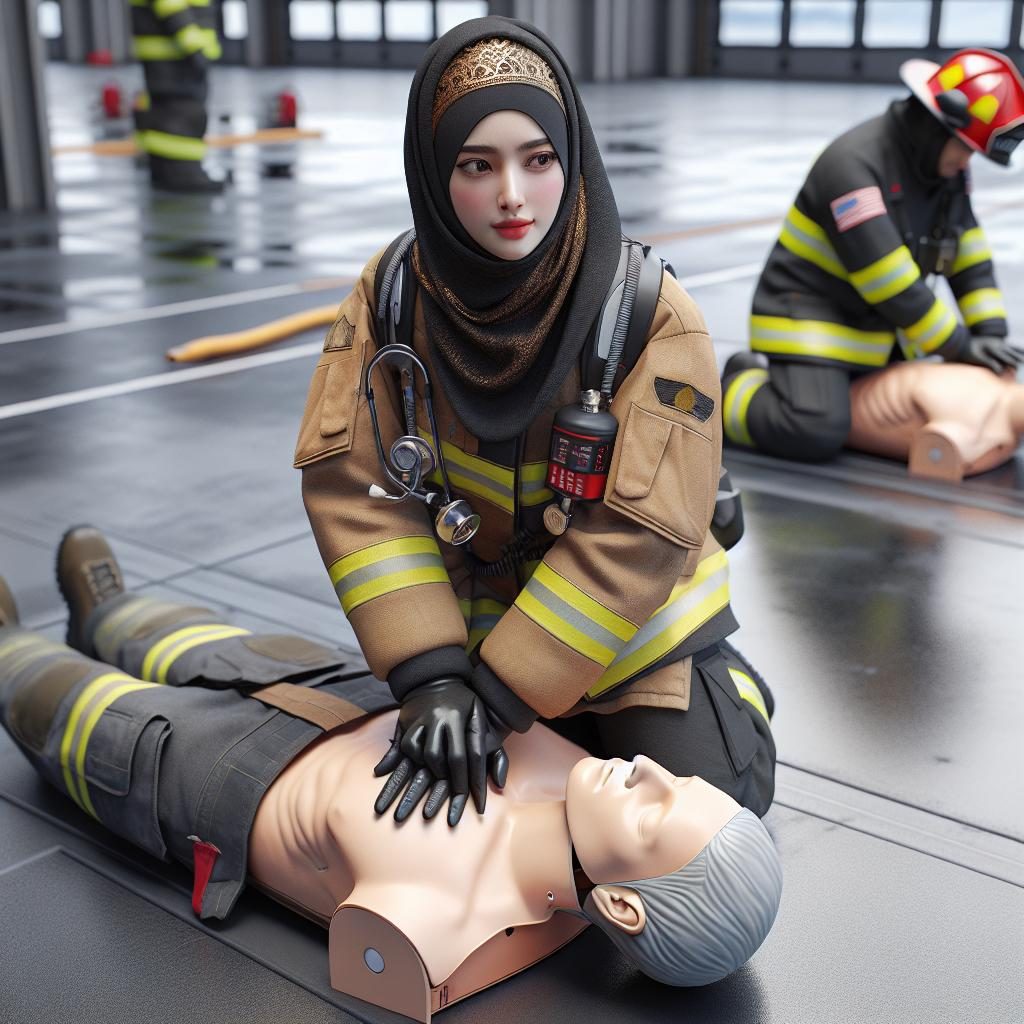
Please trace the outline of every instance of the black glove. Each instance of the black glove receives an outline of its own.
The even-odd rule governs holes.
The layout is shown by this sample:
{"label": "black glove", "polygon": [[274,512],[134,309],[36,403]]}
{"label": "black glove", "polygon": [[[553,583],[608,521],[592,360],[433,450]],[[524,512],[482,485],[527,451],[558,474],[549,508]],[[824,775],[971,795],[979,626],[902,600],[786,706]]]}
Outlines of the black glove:
{"label": "black glove", "polygon": [[483,701],[460,679],[448,677],[422,685],[409,692],[403,700],[391,748],[375,768],[376,776],[391,773],[375,804],[376,813],[383,814],[413,777],[395,812],[395,821],[404,821],[429,789],[430,795],[424,808],[424,817],[433,818],[450,794],[448,821],[453,828],[461,818],[468,794],[472,794],[478,812],[483,813],[486,801],[488,764],[496,786],[503,787],[509,764],[501,743],[508,731],[499,736],[500,727],[492,724]]}
{"label": "black glove", "polygon": [[976,335],[971,337],[968,347],[960,357],[960,362],[984,367],[999,375],[1008,369],[1015,370],[1024,362],[1024,354],[1010,345],[1005,338],[993,336]]}

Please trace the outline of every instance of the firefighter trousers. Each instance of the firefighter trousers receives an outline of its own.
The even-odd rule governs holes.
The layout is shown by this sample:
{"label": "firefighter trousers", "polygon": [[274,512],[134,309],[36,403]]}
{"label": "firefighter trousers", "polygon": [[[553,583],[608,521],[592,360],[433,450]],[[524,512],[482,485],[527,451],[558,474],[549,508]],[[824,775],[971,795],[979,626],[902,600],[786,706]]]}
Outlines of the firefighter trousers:
{"label": "firefighter trousers", "polygon": [[[86,641],[96,649],[100,661],[20,627],[0,627],[0,720],[40,774],[104,827],[155,856],[193,866],[194,842],[216,851],[216,860],[197,907],[202,917],[225,918],[244,886],[249,832],[261,798],[280,772],[327,728],[394,706],[392,696],[357,657],[291,635],[258,635],[226,623],[215,613],[125,592],[98,606],[85,626]],[[287,713],[282,707],[306,708],[311,703],[327,713]],[[266,689],[286,692],[286,702],[267,703]]]}
{"label": "firefighter trousers", "polygon": [[840,367],[791,362],[769,357],[769,370],[748,370],[727,381],[723,401],[727,436],[732,440],[747,444],[773,455],[803,461],[822,461],[834,457],[843,446],[850,430],[850,372]]}
{"label": "firefighter trousers", "polygon": [[693,655],[689,706],[687,710],[641,706],[627,707],[606,715],[586,712],[568,718],[546,721],[547,725],[599,757],[620,757],[629,761],[638,754],[647,755],[677,776],[698,776],[734,797],[740,804],[763,817],[773,800],[776,754],[770,727],[775,702],[767,685],[749,662],[725,639]]}

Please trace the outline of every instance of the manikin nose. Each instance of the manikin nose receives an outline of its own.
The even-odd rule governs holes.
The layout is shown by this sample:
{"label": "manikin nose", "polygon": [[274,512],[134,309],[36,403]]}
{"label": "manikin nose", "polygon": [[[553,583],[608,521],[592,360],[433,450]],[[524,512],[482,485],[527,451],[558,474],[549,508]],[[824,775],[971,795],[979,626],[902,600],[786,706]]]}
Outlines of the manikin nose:
{"label": "manikin nose", "polygon": [[627,788],[631,788],[642,782],[661,788],[672,790],[676,778],[656,762],[644,755],[637,755],[633,760],[633,769],[626,781]]}

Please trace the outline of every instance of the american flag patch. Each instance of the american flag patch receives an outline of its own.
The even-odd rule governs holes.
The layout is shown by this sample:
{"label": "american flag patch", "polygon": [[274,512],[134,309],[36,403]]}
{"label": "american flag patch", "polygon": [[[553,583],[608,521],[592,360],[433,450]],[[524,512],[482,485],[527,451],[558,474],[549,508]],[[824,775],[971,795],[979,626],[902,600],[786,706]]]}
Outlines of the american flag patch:
{"label": "american flag patch", "polygon": [[887,214],[881,191],[876,185],[853,190],[839,197],[829,204],[837,227],[840,232],[845,232],[868,220]]}

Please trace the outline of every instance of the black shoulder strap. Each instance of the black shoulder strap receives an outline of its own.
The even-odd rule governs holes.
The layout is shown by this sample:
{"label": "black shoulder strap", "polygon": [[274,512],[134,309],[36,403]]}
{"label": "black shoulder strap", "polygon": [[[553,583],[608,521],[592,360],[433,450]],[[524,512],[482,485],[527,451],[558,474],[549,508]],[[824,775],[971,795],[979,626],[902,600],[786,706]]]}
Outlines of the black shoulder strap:
{"label": "black shoulder strap", "polygon": [[604,302],[581,353],[581,386],[585,389],[600,389],[608,353],[610,337],[624,294],[629,250],[635,246],[640,247],[643,257],[627,333],[613,387],[613,392],[636,364],[645,346],[660,294],[663,273],[666,269],[675,276],[673,270],[659,258],[650,246],[645,246],[624,237],[619,263]]}
{"label": "black shoulder strap", "polygon": [[411,345],[412,335],[412,314],[415,296],[415,283],[411,268],[412,245],[415,240],[415,230],[411,229],[393,240],[384,251],[377,265],[374,281],[375,318],[378,345],[399,341]]}

